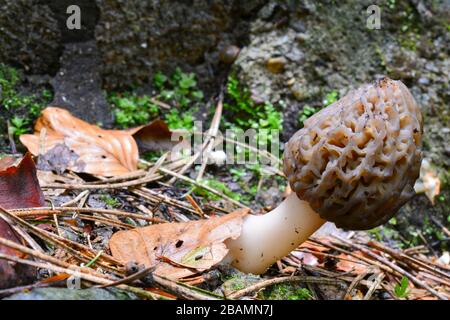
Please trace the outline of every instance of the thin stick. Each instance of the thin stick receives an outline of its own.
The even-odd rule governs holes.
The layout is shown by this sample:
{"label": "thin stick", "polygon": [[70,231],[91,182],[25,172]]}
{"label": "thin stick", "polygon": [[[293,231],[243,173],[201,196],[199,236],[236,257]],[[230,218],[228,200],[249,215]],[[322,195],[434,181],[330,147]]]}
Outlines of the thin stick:
{"label": "thin stick", "polygon": [[[59,273],[63,273],[78,277],[81,279],[95,283],[104,284],[109,284],[114,281],[109,280],[96,276],[90,274],[82,273],[78,270],[75,271],[67,268],[63,268],[47,263],[42,263],[34,261],[23,259],[13,256],[0,253],[0,259],[4,259],[18,263],[29,265],[37,268],[46,269]],[[139,295],[144,296],[151,299],[156,300],[156,296],[153,294],[144,290],[125,285],[118,285],[117,287],[124,290],[130,291]]]}
{"label": "thin stick", "polygon": [[163,276],[157,274],[153,274],[153,278],[155,282],[165,290],[166,290],[170,293],[172,293],[179,297],[186,299],[193,300],[218,300],[221,298],[214,294],[209,293],[204,290],[171,280]]}
{"label": "thin stick", "polygon": [[383,251],[400,260],[403,259],[411,266],[416,267],[418,266],[424,269],[437,274],[445,278],[450,279],[450,275],[440,270],[439,270],[435,267],[433,267],[426,263],[414,258],[407,255],[397,250],[387,247],[384,245],[376,241],[372,240],[368,242],[368,245],[373,247],[379,250]]}
{"label": "thin stick", "polygon": [[341,238],[337,236],[332,236],[337,239],[347,244],[355,247],[371,257],[388,266],[402,275],[407,277],[413,282],[417,285],[425,289],[437,297],[442,300],[447,300],[447,298],[426,284],[418,279],[413,275],[395,264],[380,256],[376,254],[362,246],[358,244],[352,243],[345,239]]}
{"label": "thin stick", "polygon": [[13,130],[11,126],[10,121],[11,120],[7,119],[7,129],[8,137],[10,144],[10,146],[12,154],[16,154],[17,152],[16,144],[15,143],[14,139]]}
{"label": "thin stick", "polygon": [[373,272],[374,271],[370,269],[370,268],[365,271],[357,276],[351,283],[347,289],[346,293],[344,295],[344,299],[350,298],[352,297],[351,293],[352,294],[353,289],[357,287],[359,283],[363,280],[364,277]]}
{"label": "thin stick", "polygon": [[190,207],[185,203],[181,201],[171,198],[163,194],[159,194],[152,190],[144,187],[140,187],[142,188],[130,190],[132,191],[131,192],[136,194],[151,201],[152,200],[155,202],[163,202],[172,206],[174,206],[192,213],[197,214],[196,210]]}
{"label": "thin stick", "polygon": [[116,183],[106,184],[67,184],[61,183],[53,184],[55,183],[49,184],[42,184],[41,187],[44,188],[65,189],[69,190],[82,189],[109,189],[126,188],[140,185],[160,179],[162,176],[155,174],[153,175],[148,175],[142,178],[137,179],[130,181]]}
{"label": "thin stick", "polygon": [[370,265],[374,265],[387,272],[391,273],[395,275],[402,275],[400,274],[396,274],[394,270],[387,266],[375,260],[368,259],[367,257],[359,256],[352,252],[333,245],[327,243],[323,243],[316,239],[311,238],[308,240],[316,243],[330,248],[346,254],[365,262]]}
{"label": "thin stick", "polygon": [[369,300],[372,296],[375,291],[381,283],[385,276],[385,274],[381,272],[380,272],[376,278],[373,282],[366,294],[363,298],[363,300]]}
{"label": "thin stick", "polygon": [[153,267],[144,268],[144,269],[131,275],[127,277],[111,283],[106,285],[100,285],[96,287],[103,288],[104,288],[112,286],[116,286],[122,284],[127,284],[140,279],[145,276],[149,273],[155,270],[155,269],[154,265]]}
{"label": "thin stick", "polygon": [[197,176],[196,179],[197,182],[201,181],[203,175],[206,169],[210,153],[212,151],[219,127],[221,119],[223,107],[223,92],[221,92],[219,99],[211,124],[211,126],[208,132],[210,136],[208,143],[205,148],[205,150],[203,153],[202,163]]}
{"label": "thin stick", "polygon": [[[86,273],[96,273],[94,269],[84,267],[80,267],[55,258],[51,256],[32,249],[26,247],[4,238],[0,237],[0,244],[4,245],[28,255],[48,263],[51,263],[60,267]],[[98,273],[98,276],[108,279],[114,280],[111,276],[104,274]]]}
{"label": "thin stick", "polygon": [[[90,261],[95,254],[91,249],[85,246],[73,241],[63,238],[44,230],[38,228],[30,224],[21,218],[14,215],[8,211],[0,207],[0,217],[4,219],[5,218],[10,218],[11,222],[19,225],[25,228],[30,232],[43,239],[53,244],[61,247],[72,254],[78,259],[86,263]],[[107,264],[103,263],[103,261],[97,261],[98,265],[114,273],[117,273],[117,270],[111,267]],[[102,260],[107,260],[108,262],[112,262],[118,264],[119,262],[111,256],[105,254],[102,256]],[[72,246],[78,249],[78,251],[71,247]],[[83,252],[87,252],[91,255],[89,255]],[[71,246],[67,245],[68,242]]]}
{"label": "thin stick", "polygon": [[85,195],[89,194],[89,190],[84,190],[75,197],[75,198],[68,201],[60,205],[62,207],[68,207],[74,204],[75,204],[82,199]]}
{"label": "thin stick", "polygon": [[195,185],[204,189],[223,198],[232,203],[242,208],[250,209],[250,208],[239,202],[233,199],[214,189],[208,186],[198,182],[194,180],[184,176],[172,171],[162,167],[158,169],[164,173],[174,176],[191,184]]}
{"label": "thin stick", "polygon": [[166,223],[167,221],[163,219],[153,217],[149,217],[145,215],[111,209],[88,208],[68,207],[55,207],[53,211],[52,208],[46,207],[41,208],[19,209],[12,209],[9,211],[20,217],[34,216],[41,215],[58,214],[62,214],[67,212],[92,213],[106,214],[125,217],[142,220],[155,223]]}

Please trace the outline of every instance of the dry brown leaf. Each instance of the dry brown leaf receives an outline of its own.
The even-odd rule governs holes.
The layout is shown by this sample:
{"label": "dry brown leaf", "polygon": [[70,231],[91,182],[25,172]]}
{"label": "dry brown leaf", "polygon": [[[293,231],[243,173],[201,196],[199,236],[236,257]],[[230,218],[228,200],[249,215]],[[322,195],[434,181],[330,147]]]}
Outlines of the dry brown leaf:
{"label": "dry brown leaf", "polygon": [[39,155],[41,150],[45,154],[55,147],[59,144],[65,145],[74,153],[78,156],[77,161],[78,165],[68,164],[68,169],[78,172],[83,172],[105,176],[112,176],[121,175],[137,169],[138,155],[138,151],[136,143],[130,134],[126,131],[112,130],[104,130],[96,126],[83,121],[71,115],[67,110],[54,107],[47,107],[42,113],[35,126],[35,131],[34,135],[27,134],[19,136],[21,141],[34,155]]}
{"label": "dry brown leaf", "polygon": [[171,141],[172,133],[167,125],[164,121],[160,120],[155,120],[148,125],[130,129],[128,131],[130,132],[137,143],[140,152],[151,151],[155,151],[168,150],[172,148],[177,142],[175,141]]}
{"label": "dry brown leaf", "polygon": [[250,210],[242,209],[221,217],[183,223],[166,223],[130,230],[117,232],[111,238],[109,244],[113,256],[124,263],[135,262],[150,267],[156,266],[155,273],[175,279],[186,277],[204,271],[221,262],[228,252],[224,240],[231,238],[235,239],[240,236],[243,218]]}
{"label": "dry brown leaf", "polygon": [[[21,142],[35,155],[41,154],[45,165],[51,169],[57,163],[57,169],[69,169],[76,172],[83,172],[103,176],[116,176],[126,174],[137,169],[139,155],[137,142],[132,135],[136,135],[139,142],[148,149],[166,148],[170,132],[164,122],[158,120],[146,126],[125,130],[105,130],[81,120],[71,115],[67,110],[55,107],[47,107],[42,113],[35,126],[35,134],[20,135]],[[69,155],[61,150],[67,150],[73,155]],[[59,160],[58,156],[65,157]]]}
{"label": "dry brown leaf", "polygon": [[[9,157],[0,159],[0,207],[7,209],[16,208],[22,208],[39,207],[45,205],[45,200],[37,179],[35,165],[29,153],[27,153],[24,158],[19,160]],[[0,260],[0,288],[8,288],[21,285],[26,284],[34,280],[36,276],[36,272],[34,268],[21,264],[14,263],[4,260]],[[0,237],[14,242],[19,244],[23,244],[20,237],[16,234],[11,226],[4,220],[0,218]],[[0,245],[0,253],[16,256],[23,258],[27,257],[22,253],[17,251],[6,246]]]}
{"label": "dry brown leaf", "polygon": [[[368,266],[363,261],[359,260],[353,256],[342,253],[336,257],[340,260],[338,261],[336,265],[336,269],[345,272],[352,272],[357,274],[361,274],[367,271]],[[354,251],[353,254],[361,256],[364,256],[362,251]]]}
{"label": "dry brown leaf", "polygon": [[17,208],[22,208],[39,207],[45,205],[45,200],[36,175],[36,168],[33,160],[31,154],[27,153],[22,159],[18,159],[10,157],[5,157],[0,160],[0,206],[6,209]]}

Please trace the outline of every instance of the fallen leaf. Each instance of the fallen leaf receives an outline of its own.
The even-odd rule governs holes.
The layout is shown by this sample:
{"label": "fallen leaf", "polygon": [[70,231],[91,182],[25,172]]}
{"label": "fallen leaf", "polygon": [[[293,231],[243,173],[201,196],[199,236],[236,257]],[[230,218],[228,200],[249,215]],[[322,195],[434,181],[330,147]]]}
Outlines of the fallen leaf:
{"label": "fallen leaf", "polygon": [[67,110],[55,107],[49,107],[44,109],[35,126],[35,131],[34,135],[29,134],[21,135],[20,140],[34,155],[45,154],[59,144],[65,145],[72,152],[78,156],[78,160],[84,163],[83,169],[70,163],[68,169],[78,172],[84,172],[104,176],[112,176],[121,175],[137,169],[138,155],[138,151],[136,143],[130,134],[126,131],[114,130],[105,130],[81,120],[71,115]]}
{"label": "fallen leaf", "polygon": [[431,164],[428,159],[423,159],[421,164],[420,173],[419,179],[415,182],[414,188],[416,193],[424,193],[434,206],[434,199],[440,192],[440,186],[441,182]]}
{"label": "fallen leaf", "polygon": [[[356,274],[361,274],[367,271],[368,265],[363,262],[359,260],[353,256],[342,253],[336,257],[340,260],[336,263],[336,269],[345,272],[352,272]],[[353,254],[361,256],[364,254],[360,251],[354,251]]]}
{"label": "fallen leaf", "polygon": [[172,133],[167,125],[164,121],[158,119],[145,126],[141,126],[136,128],[129,129],[128,132],[130,132],[135,140],[141,153],[147,151],[157,151],[170,150],[178,141],[172,141]]}
{"label": "fallen leaf", "polygon": [[44,284],[48,284],[63,281],[61,280],[65,280],[71,277],[69,276],[71,275],[64,273],[59,273],[58,275],[52,276],[41,281],[40,283]]}
{"label": "fallen leaf", "polygon": [[0,206],[6,209],[19,208],[41,207],[46,203],[36,175],[36,168],[33,159],[31,158],[31,154],[27,153],[22,160],[9,157],[2,158],[0,161]]}
{"label": "fallen leaf", "polygon": [[147,267],[156,267],[154,273],[174,279],[186,277],[209,269],[223,260],[229,251],[224,243],[226,239],[239,237],[244,217],[250,210],[241,209],[221,217],[183,223],[167,223],[149,226],[115,233],[110,240],[109,245],[113,256],[124,263],[135,262],[139,264],[143,264]]}
{"label": "fallen leaf", "polygon": [[[19,208],[41,207],[45,204],[45,200],[37,179],[35,165],[29,153],[28,153],[20,160],[10,157],[0,159],[0,206],[6,209]],[[10,262],[6,260],[0,260],[0,288],[7,288],[27,284],[33,281],[36,276],[36,271],[34,268],[21,264]],[[19,244],[23,244],[20,238],[6,221],[0,218],[0,237],[14,242]],[[16,256],[22,258],[27,258],[24,254],[9,247],[0,245],[0,253]]]}
{"label": "fallen leaf", "polygon": [[105,130],[81,120],[71,115],[67,110],[55,107],[49,107],[43,110],[35,126],[35,133],[21,135],[20,140],[29,150],[34,155],[40,155],[40,168],[59,171],[67,169],[77,172],[81,172],[103,176],[118,176],[137,170],[139,154],[138,144],[145,150],[159,150],[170,147],[171,132],[163,121],[157,120],[148,125],[126,130]]}

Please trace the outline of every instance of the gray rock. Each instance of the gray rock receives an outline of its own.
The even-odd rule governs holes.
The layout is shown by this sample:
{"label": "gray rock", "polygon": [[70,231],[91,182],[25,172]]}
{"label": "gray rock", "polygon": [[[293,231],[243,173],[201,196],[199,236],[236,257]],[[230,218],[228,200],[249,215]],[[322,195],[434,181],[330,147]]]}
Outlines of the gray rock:
{"label": "gray rock", "polygon": [[200,87],[214,89],[222,80],[225,75],[221,70],[220,61],[218,54],[221,48],[231,45],[241,46],[246,38],[249,22],[258,10],[268,0],[232,1],[162,1],[158,0],[150,1],[133,0],[129,1],[103,0],[96,0],[101,14],[95,33],[102,59],[102,76],[106,88],[127,87],[131,84],[143,84],[151,82],[154,73],[161,70],[166,73],[172,73],[177,66],[188,72],[195,72],[198,77]]}
{"label": "gray rock", "polygon": [[50,82],[54,90],[54,99],[50,105],[66,108],[75,116],[91,123],[100,123],[105,126],[111,125],[113,120],[112,113],[101,86],[102,80],[100,77],[99,67],[101,63],[95,41],[89,41],[87,42],[78,42],[66,44],[63,55],[61,57],[61,67],[54,78]]}
{"label": "gray rock", "polygon": [[46,5],[37,0],[0,0],[0,63],[7,63],[22,66],[27,72],[36,73],[55,73],[58,68],[58,59],[62,50],[61,39],[61,34],[58,24],[54,15],[50,8]]}

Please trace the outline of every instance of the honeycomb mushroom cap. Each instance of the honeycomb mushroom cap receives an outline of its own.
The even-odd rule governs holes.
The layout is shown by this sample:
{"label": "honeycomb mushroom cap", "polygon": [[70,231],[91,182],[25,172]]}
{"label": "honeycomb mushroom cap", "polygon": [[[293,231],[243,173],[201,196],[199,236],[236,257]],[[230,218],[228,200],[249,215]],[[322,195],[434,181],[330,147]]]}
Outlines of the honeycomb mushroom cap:
{"label": "honeycomb mushroom cap", "polygon": [[304,122],[304,126],[287,143],[284,154],[284,170],[292,189],[300,199],[308,201],[310,205],[322,218],[335,223],[338,227],[353,230],[371,229],[387,221],[396,213],[398,209],[414,195],[414,183],[419,174],[421,159],[422,116],[419,108],[406,86],[401,82],[385,78],[372,84],[366,85],[349,93],[343,98],[317,113]]}

